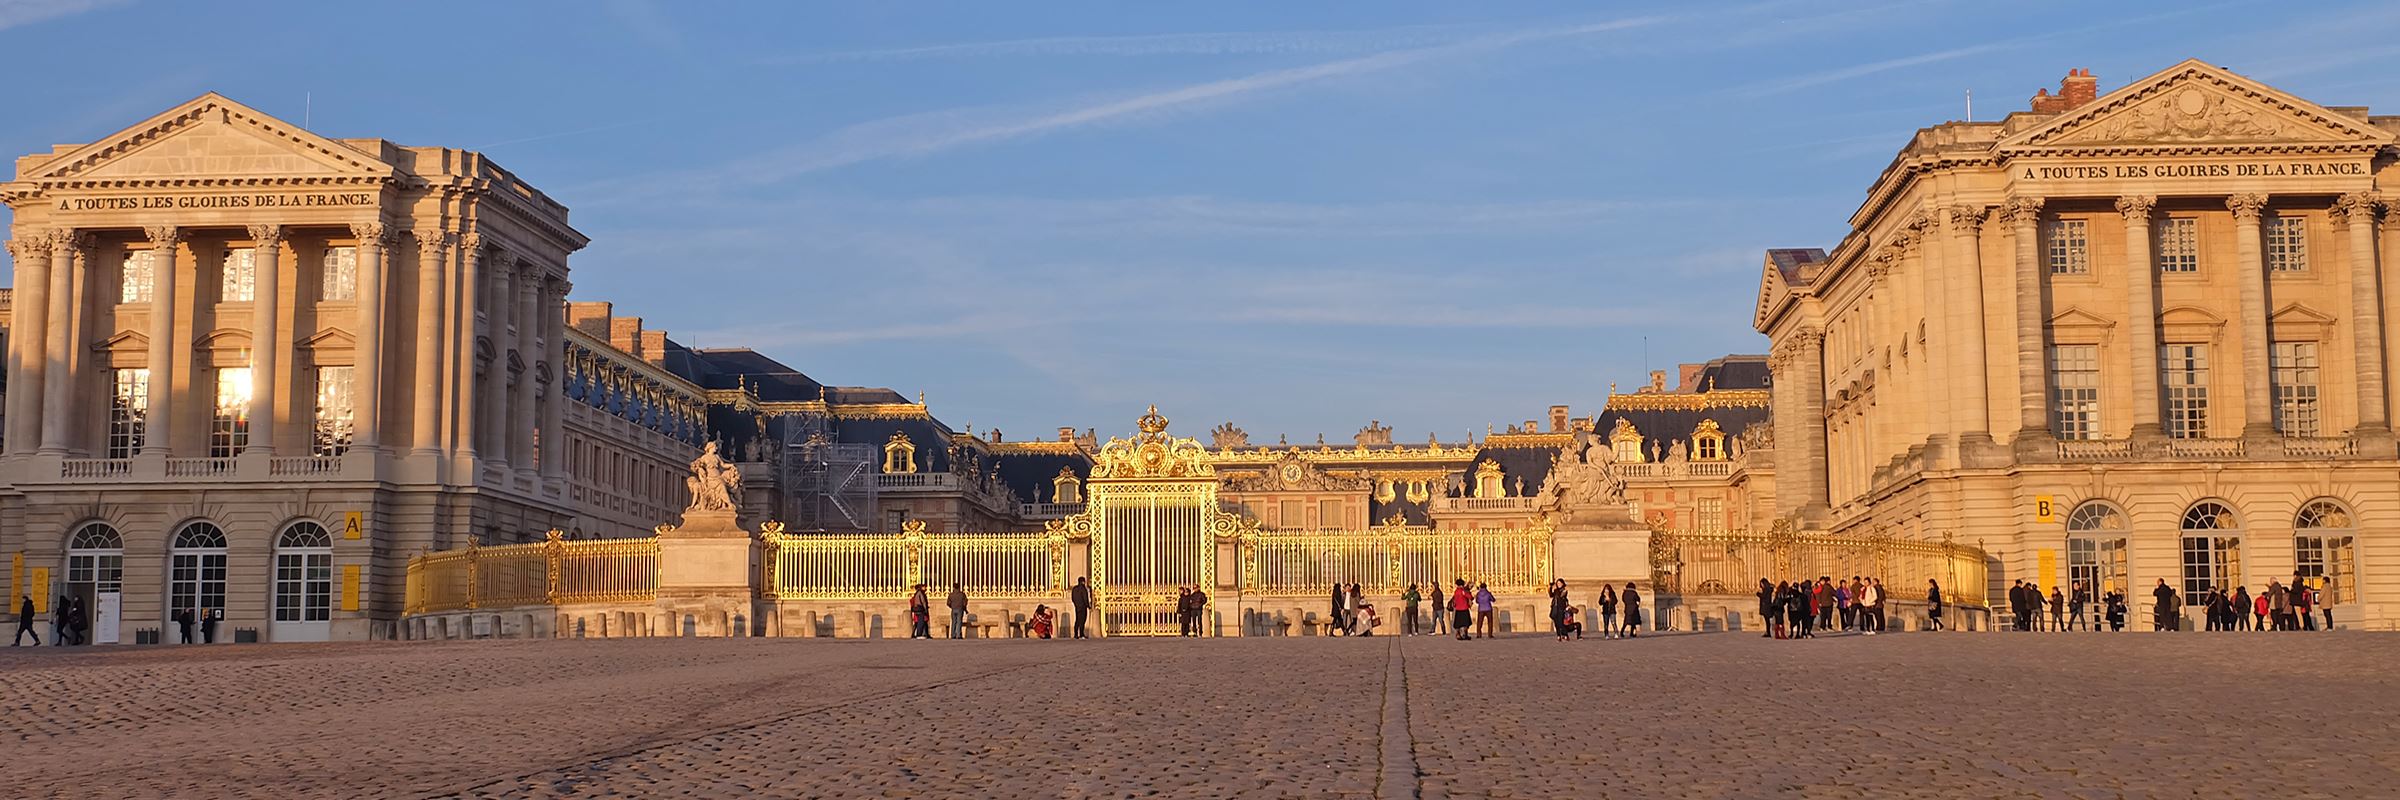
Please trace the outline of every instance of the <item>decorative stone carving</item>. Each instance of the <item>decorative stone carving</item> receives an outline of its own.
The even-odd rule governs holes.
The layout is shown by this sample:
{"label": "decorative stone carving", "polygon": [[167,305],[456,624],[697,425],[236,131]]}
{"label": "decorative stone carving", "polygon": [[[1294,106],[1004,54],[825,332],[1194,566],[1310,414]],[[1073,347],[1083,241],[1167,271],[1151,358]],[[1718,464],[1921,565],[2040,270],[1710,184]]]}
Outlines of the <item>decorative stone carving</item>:
{"label": "decorative stone carving", "polygon": [[353,237],[363,242],[371,241],[380,244],[387,244],[391,232],[382,222],[351,222],[349,229]]}
{"label": "decorative stone carving", "polygon": [[423,257],[430,259],[438,259],[444,256],[448,248],[456,243],[456,235],[448,232],[419,229],[414,234]]}
{"label": "decorative stone carving", "polygon": [[2371,192],[2352,192],[2340,196],[2332,207],[2332,214],[2336,220],[2345,224],[2371,224],[2375,221],[2377,210],[2383,204],[2378,194]]}
{"label": "decorative stone carving", "polygon": [[2079,143],[2185,142],[2290,138],[2285,122],[2250,108],[2218,92],[2189,85],[2172,91],[2159,100],[2141,104],[2122,112],[2084,136],[2068,137]]}
{"label": "decorative stone carving", "polygon": [[1991,211],[1987,206],[1962,204],[1951,206],[1948,210],[1948,223],[1956,232],[1971,235],[1978,233]]}
{"label": "decorative stone carving", "polygon": [[2229,196],[2226,201],[2227,207],[2238,220],[2255,220],[2259,217],[2268,201],[2268,195],[2256,193],[2243,193]]}
{"label": "decorative stone carving", "polygon": [[2139,195],[2119,196],[2115,201],[2115,209],[2127,220],[2147,220],[2152,214],[2156,205],[2155,196]]}
{"label": "decorative stone carving", "polygon": [[271,249],[281,245],[285,237],[285,230],[281,224],[252,224],[247,226],[247,232],[257,247],[264,249]]}
{"label": "decorative stone carving", "polygon": [[1247,432],[1228,421],[1221,424],[1211,429],[1211,445],[1213,449],[1224,450],[1248,446]]}
{"label": "decorative stone carving", "polygon": [[720,457],[717,443],[712,440],[705,445],[703,453],[690,464],[690,475],[685,479],[691,499],[685,512],[687,516],[697,513],[731,514],[740,506],[742,491],[742,479],[738,467]]}
{"label": "decorative stone carving", "polygon": [[1617,469],[1615,451],[1603,437],[1588,432],[1578,434],[1554,462],[1538,495],[1537,513],[1574,525],[1598,522],[1629,523],[1634,521],[1630,507],[1625,502],[1626,481]]}
{"label": "decorative stone carving", "polygon": [[157,247],[172,247],[181,243],[188,236],[187,232],[175,226],[169,225],[148,226],[144,230],[147,239]]}
{"label": "decorative stone carving", "polygon": [[2011,197],[2003,205],[2000,212],[2002,220],[2013,227],[2029,228],[2038,222],[2044,202],[2043,198],[2035,197]]}

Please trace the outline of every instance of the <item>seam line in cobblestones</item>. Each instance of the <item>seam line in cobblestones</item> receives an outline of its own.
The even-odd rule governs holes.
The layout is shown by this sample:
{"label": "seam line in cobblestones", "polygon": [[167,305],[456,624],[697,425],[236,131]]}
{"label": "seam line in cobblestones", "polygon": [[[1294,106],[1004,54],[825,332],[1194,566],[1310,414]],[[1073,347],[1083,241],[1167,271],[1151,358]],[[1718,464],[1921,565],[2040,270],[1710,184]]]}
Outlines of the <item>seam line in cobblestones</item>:
{"label": "seam line in cobblestones", "polygon": [[1420,795],[1419,777],[1413,757],[1413,742],[1409,727],[1406,691],[1405,662],[1400,640],[1395,636],[1390,643],[1385,679],[1380,735],[1381,768],[1378,779],[1377,796],[1381,800],[1413,800]]}
{"label": "seam line in cobblestones", "polygon": [[546,766],[482,781],[466,787],[429,791],[417,796],[427,798],[449,798],[466,796],[479,791],[551,772],[568,770],[717,736],[780,723],[818,713],[918,692],[929,691],[1019,671],[1063,663],[1069,659],[1061,659],[1008,666],[953,678],[881,691],[820,704],[785,713],[701,730],[662,741],[653,741],[582,755],[579,760]]}

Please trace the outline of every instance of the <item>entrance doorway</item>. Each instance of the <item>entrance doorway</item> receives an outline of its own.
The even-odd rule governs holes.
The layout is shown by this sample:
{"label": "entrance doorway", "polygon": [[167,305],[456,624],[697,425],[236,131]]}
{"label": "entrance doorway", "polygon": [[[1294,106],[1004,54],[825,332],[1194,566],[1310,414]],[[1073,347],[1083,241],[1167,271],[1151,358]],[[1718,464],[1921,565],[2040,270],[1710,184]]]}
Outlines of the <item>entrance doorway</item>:
{"label": "entrance doorway", "polygon": [[329,638],[332,583],[332,539],[327,530],[316,522],[302,521],[288,526],[276,539],[270,641],[282,642],[325,641]]}
{"label": "entrance doorway", "polygon": [[[67,553],[65,595],[83,610],[84,630],[91,644],[118,644],[118,621],[119,605],[114,599],[121,596],[124,549],[121,535],[107,523],[93,522],[79,527],[71,537]],[[103,595],[109,596],[109,602],[103,602]]]}
{"label": "entrance doorway", "polygon": [[[208,642],[203,632],[211,615],[221,614],[225,603],[227,571],[227,538],[219,527],[207,521],[195,521],[185,525],[174,537],[170,554],[168,596],[162,638],[163,642],[180,643],[179,628],[174,618],[179,612],[190,611],[194,622],[193,643]],[[219,634],[225,633],[221,621]]]}

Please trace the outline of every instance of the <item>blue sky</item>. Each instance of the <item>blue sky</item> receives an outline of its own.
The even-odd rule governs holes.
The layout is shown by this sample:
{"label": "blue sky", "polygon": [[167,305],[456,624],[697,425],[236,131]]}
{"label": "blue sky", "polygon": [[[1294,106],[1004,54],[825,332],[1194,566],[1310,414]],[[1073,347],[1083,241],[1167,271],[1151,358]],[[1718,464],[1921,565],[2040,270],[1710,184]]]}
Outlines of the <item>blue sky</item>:
{"label": "blue sky", "polygon": [[1595,413],[1611,382],[1639,383],[1645,367],[1764,349],[1748,325],[1762,248],[1833,245],[1868,183],[1917,127],[1963,117],[1969,89],[1979,118],[1997,118],[2077,66],[2095,70],[2105,92],[2189,56],[2207,59],[2322,103],[2400,111],[2400,5],[2385,3],[1509,3],[920,3],[418,2],[400,4],[0,0],[0,45],[18,71],[1,92],[0,148],[14,155],[104,135],[209,90],[331,135],[479,149],[568,205],[593,244],[572,259],[576,300],[609,300],[693,346],[753,346],[830,383],[924,391],[944,420],[1024,437],[1065,424],[1121,433],[1153,401],[1189,436],[1230,419],[1261,441],[1339,440],[1376,418],[1403,440],[1452,439],[1565,403]]}

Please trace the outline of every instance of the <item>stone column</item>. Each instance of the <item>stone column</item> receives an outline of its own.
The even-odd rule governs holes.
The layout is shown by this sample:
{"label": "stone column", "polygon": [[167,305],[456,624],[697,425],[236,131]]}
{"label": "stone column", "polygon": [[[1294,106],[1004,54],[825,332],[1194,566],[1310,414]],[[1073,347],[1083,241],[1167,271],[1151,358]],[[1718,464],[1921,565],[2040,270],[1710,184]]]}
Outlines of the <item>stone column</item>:
{"label": "stone column", "polygon": [[2260,215],[2268,199],[2265,194],[2235,194],[2226,201],[2236,220],[2237,250],[2236,268],[2240,285],[2241,358],[2244,419],[2242,434],[2245,438],[2273,437],[2274,433],[2266,306],[2266,274],[2262,250]]}
{"label": "stone column", "polygon": [[2012,197],[2002,209],[2003,218],[2011,226],[2015,260],[2018,395],[2020,403],[2020,429],[2012,444],[2019,454],[2048,445],[2053,439],[2048,427],[2045,398],[2046,386],[2043,362],[2043,320],[2041,297],[2044,278],[2038,227],[2044,199],[2029,197]]}
{"label": "stone column", "polygon": [[515,469],[522,474],[534,470],[535,427],[538,423],[536,408],[539,396],[538,357],[539,308],[543,270],[538,263],[526,261],[516,280],[516,299],[519,304],[515,317],[518,352],[524,368],[519,378],[511,416],[509,458]]}
{"label": "stone column", "polygon": [[175,334],[179,300],[177,296],[178,252],[187,232],[172,226],[154,226],[145,230],[154,247],[151,264],[153,285],[150,305],[148,365],[149,381],[148,412],[142,454],[172,457],[173,426],[178,398],[175,388],[176,363],[182,351]]}
{"label": "stone column", "polygon": [[1894,290],[1893,267],[1903,258],[1899,247],[1886,246],[1867,261],[1870,297],[1867,305],[1869,337],[1868,357],[1871,369],[1876,373],[1877,412],[1870,424],[1873,444],[1871,470],[1907,448],[1906,423],[1901,418],[1907,400],[1904,395],[1906,382],[1895,375],[1896,363],[1891,356],[1895,351],[1894,339],[1895,310],[1891,295]]}
{"label": "stone column", "polygon": [[71,230],[53,231],[50,240],[50,265],[45,323],[39,335],[44,343],[43,354],[45,380],[38,393],[41,404],[39,453],[61,456],[67,452],[73,414],[70,408],[75,379],[70,366],[70,350],[74,346],[73,301],[83,267],[76,255],[77,235]]}
{"label": "stone column", "polygon": [[474,464],[484,449],[480,438],[482,423],[481,405],[490,393],[482,384],[476,372],[481,348],[477,322],[482,302],[484,269],[496,251],[490,240],[479,233],[467,233],[462,238],[463,261],[461,311],[463,323],[460,327],[462,338],[459,370],[462,389],[457,400],[460,433],[458,437],[459,455],[463,463]]}
{"label": "stone column", "polygon": [[442,287],[448,254],[456,241],[455,234],[436,230],[418,230],[415,234],[419,247],[417,285],[419,292],[415,325],[414,404],[411,422],[413,455],[431,455],[440,453],[440,362],[442,326]]}
{"label": "stone column", "polygon": [[1954,370],[1951,384],[1952,412],[1957,421],[1960,458],[1965,459],[1969,451],[1991,445],[1988,392],[1988,363],[1986,354],[1983,282],[1981,275],[1979,234],[1988,212],[1983,206],[1959,205],[1948,209],[1945,232],[1949,251],[1946,255],[1949,277],[1946,282],[1953,323],[1955,347],[1950,352],[1959,367]]}
{"label": "stone column", "polygon": [[253,393],[249,406],[250,430],[246,452],[272,457],[276,452],[276,435],[279,423],[277,411],[283,386],[279,315],[281,257],[284,247],[284,230],[279,224],[249,225],[249,234],[254,243],[255,280],[251,328]]}
{"label": "stone column", "polygon": [[9,391],[7,395],[6,442],[9,454],[33,453],[39,444],[48,360],[46,342],[49,315],[52,254],[51,235],[44,230],[9,242],[16,262],[10,344]]}
{"label": "stone column", "polygon": [[510,459],[508,427],[512,419],[508,413],[510,398],[508,359],[515,346],[510,323],[515,304],[512,286],[516,269],[515,256],[492,243],[490,255],[484,269],[491,274],[492,286],[486,306],[488,335],[494,358],[486,370],[479,401],[483,403],[481,416],[489,422],[481,432],[483,445],[481,452],[488,458],[505,463]]}
{"label": "stone column", "polygon": [[2356,433],[2382,435],[2390,432],[2386,408],[2382,332],[2378,302],[2380,290],[2376,266],[2376,211],[2381,199],[2373,193],[2343,194],[2334,209],[2347,234],[2351,274],[2350,294],[2352,305],[2351,333],[2358,406]]}
{"label": "stone column", "polygon": [[2155,438],[2163,435],[2160,417],[2157,310],[2154,296],[2157,271],[2153,262],[2151,219],[2156,199],[2152,196],[2125,196],[2117,199],[2115,206],[2123,218],[2125,251],[2122,268],[2128,298],[2127,313],[2129,332],[2131,401],[2133,406],[2131,436],[2138,438]]}
{"label": "stone column", "polygon": [[382,397],[381,380],[383,367],[385,262],[392,237],[381,222],[352,223],[350,228],[359,248],[356,300],[357,328],[353,358],[353,385],[356,395],[353,412],[353,448],[372,453],[380,450],[380,409]]}
{"label": "stone column", "polygon": [[540,417],[540,472],[547,477],[563,477],[566,437],[563,428],[563,416],[565,363],[563,302],[571,284],[561,278],[544,283],[541,308],[542,362],[550,379],[541,396]]}

